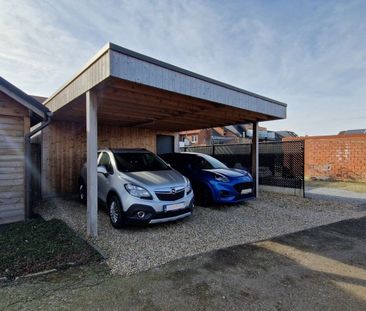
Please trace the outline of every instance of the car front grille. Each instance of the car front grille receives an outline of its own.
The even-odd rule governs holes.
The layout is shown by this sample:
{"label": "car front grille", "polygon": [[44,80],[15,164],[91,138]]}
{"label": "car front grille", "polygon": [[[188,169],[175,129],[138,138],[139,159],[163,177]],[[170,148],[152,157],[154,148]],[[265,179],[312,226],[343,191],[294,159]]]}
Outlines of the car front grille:
{"label": "car front grille", "polygon": [[246,183],[239,183],[235,185],[234,186],[234,187],[238,193],[242,193],[240,192],[244,189],[248,189],[253,188],[253,184],[252,182],[248,182]]}
{"label": "car front grille", "polygon": [[159,200],[164,201],[175,201],[180,199],[184,197],[185,191],[185,189],[183,189],[174,193],[170,193],[156,192],[155,193]]}

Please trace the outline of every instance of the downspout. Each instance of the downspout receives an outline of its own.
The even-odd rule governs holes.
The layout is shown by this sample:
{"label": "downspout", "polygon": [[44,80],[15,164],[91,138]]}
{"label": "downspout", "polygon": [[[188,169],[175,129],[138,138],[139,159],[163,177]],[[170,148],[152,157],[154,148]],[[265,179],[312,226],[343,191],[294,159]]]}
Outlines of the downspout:
{"label": "downspout", "polygon": [[31,137],[49,125],[51,121],[52,113],[53,112],[47,112],[46,115],[46,121],[42,122],[41,125],[34,130],[25,135],[25,220],[29,219],[32,215],[32,208],[30,200],[31,196],[31,141]]}

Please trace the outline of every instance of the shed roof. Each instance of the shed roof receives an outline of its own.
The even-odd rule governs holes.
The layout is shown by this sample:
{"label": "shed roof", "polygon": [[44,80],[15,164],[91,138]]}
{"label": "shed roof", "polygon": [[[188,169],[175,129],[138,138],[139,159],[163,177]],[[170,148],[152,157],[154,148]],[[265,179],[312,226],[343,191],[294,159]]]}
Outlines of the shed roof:
{"label": "shed roof", "polygon": [[47,114],[50,112],[48,108],[31,96],[27,94],[8,81],[1,77],[0,78],[0,91],[16,101],[27,108],[32,112],[31,117],[31,124],[34,125],[38,123],[47,118]]}
{"label": "shed roof", "polygon": [[243,134],[239,132],[239,131],[237,127],[233,125],[228,125],[230,126],[226,126],[225,129],[226,129],[238,137],[242,137]]}
{"label": "shed roof", "polygon": [[338,133],[338,135],[346,135],[361,134],[366,134],[366,129],[355,129],[351,130],[345,130]]}
{"label": "shed roof", "polygon": [[282,130],[284,131],[275,131],[275,133],[283,138],[284,137],[298,137],[298,135],[292,131]]}
{"label": "shed roof", "polygon": [[35,95],[29,95],[40,103],[42,103],[46,101],[47,99],[47,97]]}
{"label": "shed roof", "polygon": [[85,120],[85,93],[90,89],[97,93],[99,103],[98,112],[99,122],[103,123],[177,131],[242,123],[246,121],[262,121],[286,118],[286,104],[227,84],[192,72],[129,50],[109,42],[88,64],[69,81],[43,103],[54,113],[55,118],[79,121]]}

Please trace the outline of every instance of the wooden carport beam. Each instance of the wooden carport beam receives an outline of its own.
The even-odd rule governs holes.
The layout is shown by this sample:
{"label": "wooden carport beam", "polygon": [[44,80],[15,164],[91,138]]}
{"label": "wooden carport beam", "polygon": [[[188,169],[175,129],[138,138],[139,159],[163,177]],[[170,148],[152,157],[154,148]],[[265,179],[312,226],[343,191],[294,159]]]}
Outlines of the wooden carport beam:
{"label": "wooden carport beam", "polygon": [[97,137],[98,139],[97,130],[98,125],[97,122],[97,114],[98,100],[96,94],[92,91],[86,91],[86,120],[87,142],[87,234],[92,237],[97,237],[98,209],[98,200],[97,195],[98,191],[97,180]]}
{"label": "wooden carport beam", "polygon": [[252,144],[251,155],[252,177],[254,178],[255,186],[254,184],[255,197],[258,197],[259,181],[259,149],[258,128],[258,122],[256,121],[257,122],[253,122],[253,129]]}

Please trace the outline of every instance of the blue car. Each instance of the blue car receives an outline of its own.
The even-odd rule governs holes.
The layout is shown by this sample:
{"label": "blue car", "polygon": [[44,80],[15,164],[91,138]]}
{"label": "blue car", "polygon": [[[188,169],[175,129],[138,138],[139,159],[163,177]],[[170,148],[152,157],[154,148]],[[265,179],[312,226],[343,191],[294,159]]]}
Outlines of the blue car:
{"label": "blue car", "polygon": [[197,203],[204,206],[215,204],[237,203],[254,198],[254,184],[252,176],[246,170],[236,169],[231,169],[217,159],[205,154],[189,152],[171,153],[160,155],[166,162],[189,179],[193,187]]}

